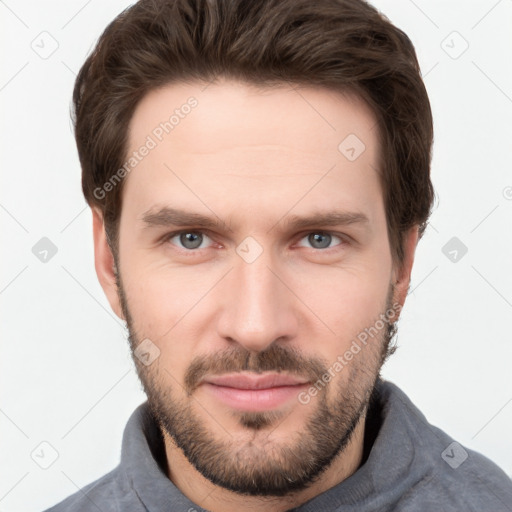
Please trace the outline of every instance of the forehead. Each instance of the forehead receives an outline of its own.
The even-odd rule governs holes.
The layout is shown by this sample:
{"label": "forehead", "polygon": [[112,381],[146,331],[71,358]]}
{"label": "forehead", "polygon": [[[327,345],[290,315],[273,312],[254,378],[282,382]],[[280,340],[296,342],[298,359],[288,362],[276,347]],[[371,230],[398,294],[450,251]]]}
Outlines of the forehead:
{"label": "forehead", "polygon": [[372,203],[380,193],[377,171],[379,164],[379,145],[376,119],[369,107],[355,95],[345,94],[318,87],[301,87],[283,84],[278,87],[266,88],[228,80],[209,84],[199,83],[171,84],[149,93],[139,103],[130,122],[127,158],[132,160],[126,180],[124,195],[130,195],[133,204],[140,212],[146,211],[156,204],[182,200],[186,196],[204,210],[206,199],[213,201],[221,197],[230,205],[241,203],[247,209],[278,203],[290,205],[302,193],[310,189],[302,204],[337,201]]}
{"label": "forehead", "polygon": [[129,146],[134,147],[149,134],[161,145],[174,139],[184,151],[197,152],[217,152],[228,141],[223,139],[223,135],[231,135],[236,129],[236,144],[267,144],[274,145],[285,143],[291,147],[301,145],[304,153],[323,148],[330,150],[336,149],[344,136],[353,133],[371,145],[373,137],[377,134],[376,119],[367,104],[353,93],[335,91],[322,87],[301,86],[283,83],[272,87],[264,87],[237,81],[223,79],[213,83],[174,83],[149,92],[138,104],[129,126]]}

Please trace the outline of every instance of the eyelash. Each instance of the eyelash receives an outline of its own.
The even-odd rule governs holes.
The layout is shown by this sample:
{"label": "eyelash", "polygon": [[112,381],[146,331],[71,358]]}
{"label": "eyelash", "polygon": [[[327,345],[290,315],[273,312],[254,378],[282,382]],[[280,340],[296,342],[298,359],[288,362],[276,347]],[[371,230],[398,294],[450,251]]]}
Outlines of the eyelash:
{"label": "eyelash", "polygon": [[[328,231],[318,230],[316,231],[310,231],[305,233],[301,236],[300,240],[302,240],[311,234],[316,234],[329,235],[340,239],[340,243],[333,246],[321,249],[317,249],[309,246],[310,249],[323,252],[328,252],[338,247],[347,245],[349,243],[346,235]],[[165,235],[162,239],[162,243],[170,243],[170,240],[175,237],[182,234],[190,233],[206,235],[210,240],[211,238],[206,231],[190,229],[187,230],[182,230],[169,233]],[[194,249],[189,249],[182,247],[177,246],[178,249],[186,253],[192,254],[202,250],[198,248]]]}

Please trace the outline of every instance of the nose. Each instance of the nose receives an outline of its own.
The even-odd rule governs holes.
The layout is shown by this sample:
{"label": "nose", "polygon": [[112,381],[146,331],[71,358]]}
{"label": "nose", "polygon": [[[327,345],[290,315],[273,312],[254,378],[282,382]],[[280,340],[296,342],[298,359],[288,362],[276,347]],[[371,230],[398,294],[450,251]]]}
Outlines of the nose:
{"label": "nose", "polygon": [[238,343],[246,349],[255,352],[263,351],[276,341],[288,341],[296,337],[298,325],[297,313],[294,309],[294,295],[287,286],[287,279],[284,271],[278,271],[272,263],[271,259],[263,252],[256,261],[249,263],[240,258],[235,261],[235,267],[228,275],[221,292],[222,296],[221,301],[223,305],[218,324],[218,334],[229,341]]}

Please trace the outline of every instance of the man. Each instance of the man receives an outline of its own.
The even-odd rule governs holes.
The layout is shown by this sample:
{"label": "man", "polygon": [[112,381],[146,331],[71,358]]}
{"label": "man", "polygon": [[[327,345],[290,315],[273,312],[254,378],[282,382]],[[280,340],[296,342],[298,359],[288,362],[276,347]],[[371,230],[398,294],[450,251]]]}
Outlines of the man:
{"label": "man", "polygon": [[125,430],[120,466],[50,510],[153,511],[286,511],[399,510],[512,511],[512,481],[488,459],[464,447],[430,424],[398,387],[380,378],[380,368],[393,350],[391,342],[407,294],[416,245],[426,226],[434,195],[429,173],[433,134],[431,111],[413,47],[408,37],[362,0],[142,0],[122,13],[106,30],[78,75],[74,95],[76,137],[83,173],[83,191],[93,213],[96,273],[115,313],[127,323],[134,362],[148,399],[132,415]]}

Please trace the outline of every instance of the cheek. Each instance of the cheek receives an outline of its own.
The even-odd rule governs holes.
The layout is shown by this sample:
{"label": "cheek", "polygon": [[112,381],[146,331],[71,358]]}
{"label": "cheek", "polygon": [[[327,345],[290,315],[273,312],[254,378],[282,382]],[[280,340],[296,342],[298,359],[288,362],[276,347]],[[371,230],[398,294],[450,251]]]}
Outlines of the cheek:
{"label": "cheek", "polygon": [[208,304],[207,296],[202,299],[217,279],[213,276],[209,277],[197,272],[193,273],[167,269],[156,269],[145,266],[139,267],[126,265],[125,272],[128,277],[122,279],[133,323],[133,327],[138,341],[148,338],[157,346],[160,351],[158,362],[161,372],[165,369],[171,374],[162,373],[164,380],[175,378],[179,381],[182,377],[184,371],[197,352],[195,341],[205,337],[200,333],[201,325],[198,315],[204,318]]}
{"label": "cheek", "polygon": [[158,327],[170,329],[187,311],[194,307],[211,286],[215,279],[209,271],[199,271],[191,267],[187,268],[181,268],[173,267],[167,264],[155,263],[143,255],[138,259],[135,254],[129,263],[123,264],[123,282],[129,300],[130,308],[134,310],[141,327],[149,321],[154,328]]}
{"label": "cheek", "polygon": [[301,280],[296,282],[294,289],[300,290],[299,296],[316,314],[319,318],[339,336],[343,336],[355,327],[364,327],[382,312],[385,305],[389,286],[390,273],[385,265],[372,265],[367,263],[356,266],[348,266],[328,268],[324,267],[318,269],[306,277],[301,276]]}

